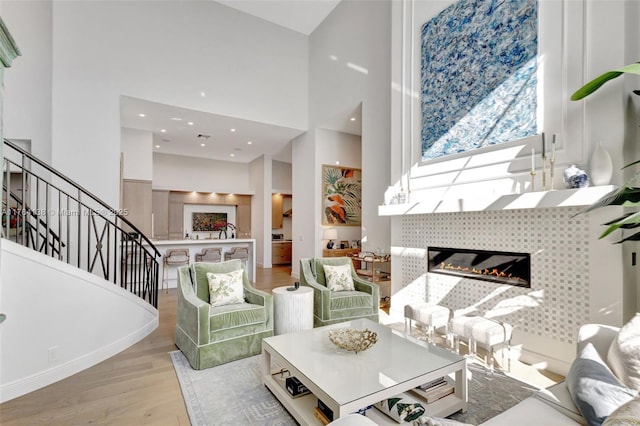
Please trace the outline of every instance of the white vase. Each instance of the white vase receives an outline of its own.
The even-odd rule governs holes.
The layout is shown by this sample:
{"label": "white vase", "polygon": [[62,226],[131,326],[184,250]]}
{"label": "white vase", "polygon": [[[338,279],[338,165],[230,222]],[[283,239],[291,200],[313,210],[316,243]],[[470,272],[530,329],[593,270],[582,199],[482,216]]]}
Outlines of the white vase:
{"label": "white vase", "polygon": [[603,185],[608,185],[611,181],[613,170],[613,166],[611,158],[607,151],[603,146],[599,142],[591,158],[590,167],[590,181],[594,186]]}

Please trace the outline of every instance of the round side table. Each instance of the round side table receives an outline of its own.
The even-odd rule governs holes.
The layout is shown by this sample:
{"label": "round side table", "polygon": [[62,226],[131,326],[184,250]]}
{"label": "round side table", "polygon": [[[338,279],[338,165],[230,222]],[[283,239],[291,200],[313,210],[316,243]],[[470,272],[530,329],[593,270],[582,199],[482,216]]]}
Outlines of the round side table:
{"label": "round side table", "polygon": [[287,290],[288,287],[277,287],[272,290],[274,305],[274,334],[276,335],[309,329],[313,329],[313,289],[305,286],[300,286],[297,290],[291,291]]}

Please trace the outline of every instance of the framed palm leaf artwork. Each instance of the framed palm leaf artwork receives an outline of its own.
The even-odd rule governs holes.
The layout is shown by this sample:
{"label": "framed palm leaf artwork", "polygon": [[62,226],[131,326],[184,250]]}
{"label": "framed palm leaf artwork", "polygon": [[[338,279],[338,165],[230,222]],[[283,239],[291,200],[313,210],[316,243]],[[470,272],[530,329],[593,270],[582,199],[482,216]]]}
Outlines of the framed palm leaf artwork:
{"label": "framed palm leaf artwork", "polygon": [[361,169],[352,168],[329,165],[322,165],[322,224],[326,225],[361,226],[361,202],[362,186]]}

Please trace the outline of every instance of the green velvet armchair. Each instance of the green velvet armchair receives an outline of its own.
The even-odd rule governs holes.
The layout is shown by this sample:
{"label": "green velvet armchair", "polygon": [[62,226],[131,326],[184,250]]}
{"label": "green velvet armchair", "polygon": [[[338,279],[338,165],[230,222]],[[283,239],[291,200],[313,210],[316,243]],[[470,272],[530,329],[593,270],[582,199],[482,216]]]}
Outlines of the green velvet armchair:
{"label": "green velvet armchair", "polygon": [[[351,259],[347,257],[333,257],[329,258],[305,258],[300,260],[300,283],[314,289],[314,326],[317,327],[352,320],[358,318],[368,318],[378,323],[379,318],[379,286],[375,283],[360,278],[355,272]],[[354,283],[355,291],[331,291],[327,287],[323,265],[345,265],[350,265],[352,278]]]}
{"label": "green velvet armchair", "polygon": [[272,295],[256,289],[251,286],[245,270],[243,274],[244,303],[219,306],[211,306],[209,302],[209,287],[206,272],[223,273],[243,269],[241,259],[235,259],[227,262],[217,263],[198,262],[178,269],[177,315],[175,334],[175,343],[184,354],[194,369],[204,369],[261,353],[262,339],[273,335],[273,304]]}

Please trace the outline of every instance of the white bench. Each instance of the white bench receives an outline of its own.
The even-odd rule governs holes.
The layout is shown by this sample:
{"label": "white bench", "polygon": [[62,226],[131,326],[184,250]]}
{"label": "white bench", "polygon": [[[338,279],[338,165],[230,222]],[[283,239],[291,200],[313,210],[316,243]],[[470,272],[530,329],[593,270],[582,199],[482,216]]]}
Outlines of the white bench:
{"label": "white bench", "polygon": [[408,323],[409,333],[411,333],[412,325],[412,321],[428,326],[428,337],[431,340],[436,330],[443,327],[445,335],[447,334],[451,312],[449,308],[431,303],[420,302],[405,305],[404,309],[405,323],[405,333],[407,330],[407,325]]}
{"label": "white bench", "polygon": [[[510,370],[510,358],[511,340],[513,328],[510,324],[505,323],[495,319],[486,318],[481,316],[460,316],[452,319],[451,324],[451,330],[454,336],[454,344],[457,352],[459,352],[459,341],[464,340],[468,342],[469,352],[472,357],[475,357],[478,345],[486,349],[485,364],[493,372],[494,364],[494,348],[498,346],[507,346],[509,353],[507,370]],[[504,350],[501,355],[504,366]]]}

